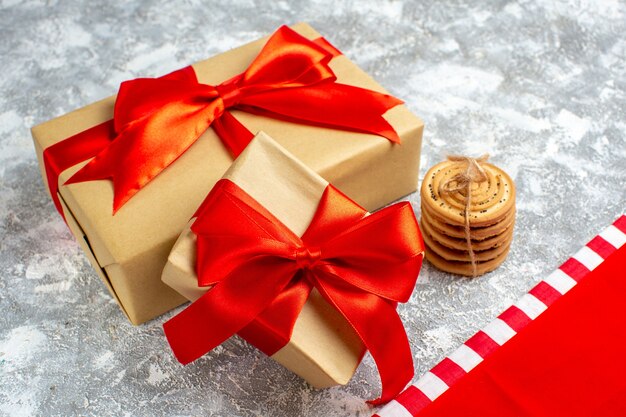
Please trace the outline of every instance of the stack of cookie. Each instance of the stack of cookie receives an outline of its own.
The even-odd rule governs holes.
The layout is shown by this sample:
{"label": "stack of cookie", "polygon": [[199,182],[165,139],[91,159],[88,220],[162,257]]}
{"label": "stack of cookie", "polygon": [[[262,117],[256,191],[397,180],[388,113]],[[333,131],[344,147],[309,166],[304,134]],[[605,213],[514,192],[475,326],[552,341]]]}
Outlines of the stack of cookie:
{"label": "stack of cookie", "polygon": [[[457,157],[456,159],[442,162],[432,167],[427,173],[421,186],[421,226],[426,249],[426,258],[436,267],[444,271],[465,276],[477,276],[493,270],[499,266],[507,256],[512,239],[515,216],[515,186],[510,177],[499,168],[486,162]],[[467,168],[471,163],[480,170],[479,180],[468,180],[462,187],[455,186],[472,171]]]}

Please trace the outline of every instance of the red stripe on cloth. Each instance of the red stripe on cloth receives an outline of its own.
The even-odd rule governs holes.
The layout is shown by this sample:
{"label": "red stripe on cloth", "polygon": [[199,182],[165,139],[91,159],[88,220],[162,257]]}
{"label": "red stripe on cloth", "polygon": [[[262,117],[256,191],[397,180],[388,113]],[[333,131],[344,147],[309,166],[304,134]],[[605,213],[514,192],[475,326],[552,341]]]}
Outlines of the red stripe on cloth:
{"label": "red stripe on cloth", "polygon": [[450,359],[446,357],[430,371],[438,377],[449,386],[453,384],[459,379],[467,373],[460,366]]}
{"label": "red stripe on cloth", "polygon": [[403,393],[396,398],[396,401],[402,405],[410,414],[414,416],[432,402],[423,392],[416,387],[411,384]]}
{"label": "red stripe on cloth", "polygon": [[474,350],[477,354],[483,358],[485,358],[499,347],[499,345],[485,333],[482,331],[478,331],[477,333],[465,342],[465,345]]}
{"label": "red stripe on cloth", "polygon": [[533,320],[521,310],[515,306],[511,306],[501,314],[498,317],[502,320],[508,325],[517,333]]}
{"label": "red stripe on cloth", "polygon": [[533,295],[547,306],[549,306],[562,296],[562,294],[556,290],[546,282],[542,281],[529,291],[529,294]]}
{"label": "red stripe on cloth", "polygon": [[622,215],[621,217],[616,220],[613,224],[616,228],[620,230],[621,232],[626,233],[626,215]]}
{"label": "red stripe on cloth", "polygon": [[605,259],[614,252],[615,252],[616,248],[600,236],[597,236],[589,242],[586,246],[590,248],[604,259]]}
{"label": "red stripe on cloth", "polygon": [[558,268],[562,270],[562,271],[572,278],[578,282],[579,281],[590,272],[588,268],[574,258],[570,258]]}

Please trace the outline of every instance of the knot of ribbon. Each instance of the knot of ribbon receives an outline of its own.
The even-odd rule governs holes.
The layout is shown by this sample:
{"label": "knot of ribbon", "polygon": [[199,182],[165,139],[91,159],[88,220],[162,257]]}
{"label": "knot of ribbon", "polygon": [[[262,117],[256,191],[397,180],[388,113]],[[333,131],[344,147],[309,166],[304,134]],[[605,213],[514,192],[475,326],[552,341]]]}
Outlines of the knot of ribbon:
{"label": "knot of ribbon", "polygon": [[464,193],[465,204],[464,213],[464,231],[467,248],[470,258],[472,269],[472,275],[476,278],[477,272],[476,257],[472,246],[470,224],[471,194],[472,184],[479,184],[488,180],[487,174],[481,164],[487,161],[489,157],[487,153],[478,158],[473,158],[465,156],[451,155],[447,157],[448,161],[463,163],[467,164],[465,170],[457,174],[439,184],[439,193],[442,194]]}
{"label": "knot of ribbon", "polygon": [[234,107],[239,104],[243,96],[242,91],[240,87],[238,82],[241,77],[236,77],[234,80],[230,80],[221,84],[220,84],[215,87],[219,97],[222,101],[223,105],[222,113],[226,109]]}
{"label": "knot of ribbon", "polygon": [[61,171],[88,159],[93,158],[70,178],[65,184],[108,178],[113,181],[114,191],[113,209],[114,213],[145,185],[183,154],[211,126],[234,157],[247,146],[254,135],[227,110],[238,110],[288,121],[379,135],[395,143],[401,141],[394,129],[383,117],[387,110],[403,102],[389,95],[336,82],[336,76],[328,64],[339,52],[323,39],[309,40],[284,25],[271,36],[258,55],[244,72],[216,86],[199,83],[193,67],[187,67],[160,78],[139,78],[122,83],[114,106],[114,119],[53,145],[43,152],[49,187],[57,208],[62,215],[61,205],[56,195],[58,188],[58,177]]}
{"label": "knot of ribbon", "polygon": [[321,249],[317,247],[310,248],[306,247],[301,247],[296,250],[295,256],[295,260],[296,264],[299,269],[308,269],[314,267],[317,261],[319,261],[322,257]]}
{"label": "knot of ribbon", "polygon": [[[382,382],[382,395],[373,404],[385,403],[395,397],[413,377],[413,364],[409,343],[396,307],[398,302],[406,302],[412,293],[422,262],[424,246],[410,203],[399,203],[367,216],[366,211],[329,184],[324,192],[312,221],[304,234],[300,238],[239,187],[228,180],[221,180],[216,185],[198,211],[192,230],[197,236],[197,273],[199,286],[213,286],[202,297],[164,324],[165,334],[176,357],[183,363],[194,361],[237,333],[243,337],[250,336],[257,321],[270,322],[281,342],[261,350],[270,356],[289,341],[296,320],[313,288],[317,289],[326,301],[343,315],[375,359]],[[266,339],[273,335],[263,334]]]}

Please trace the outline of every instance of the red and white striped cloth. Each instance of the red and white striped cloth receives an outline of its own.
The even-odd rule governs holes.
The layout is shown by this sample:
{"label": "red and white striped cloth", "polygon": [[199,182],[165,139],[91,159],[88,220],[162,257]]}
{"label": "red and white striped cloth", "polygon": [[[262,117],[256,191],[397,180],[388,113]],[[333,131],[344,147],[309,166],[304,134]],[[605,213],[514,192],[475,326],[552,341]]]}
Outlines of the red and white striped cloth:
{"label": "red and white striped cloth", "polygon": [[564,294],[571,290],[581,280],[602,263],[607,258],[626,243],[626,216],[622,215],[611,225],[594,238],[556,270],[539,283],[520,299],[433,368],[378,412],[375,416],[382,417],[415,417],[426,407],[495,351],[535,319]]}

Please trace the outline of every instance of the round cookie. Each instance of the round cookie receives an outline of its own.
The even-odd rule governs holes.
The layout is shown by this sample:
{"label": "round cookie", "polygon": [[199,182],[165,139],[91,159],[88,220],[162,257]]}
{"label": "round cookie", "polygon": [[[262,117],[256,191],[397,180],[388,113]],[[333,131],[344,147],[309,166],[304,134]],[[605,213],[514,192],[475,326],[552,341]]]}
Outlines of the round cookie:
{"label": "round cookie", "polygon": [[[424,242],[431,251],[436,253],[438,256],[447,261],[453,261],[466,262],[471,265],[471,258],[469,252],[466,250],[456,250],[448,248],[437,242],[427,233],[423,233],[422,235]],[[508,251],[511,241],[511,236],[504,243],[504,244],[497,247],[481,251],[474,251],[475,259],[477,263],[488,261],[499,257],[504,252]]]}
{"label": "round cookie", "polygon": [[[452,237],[438,230],[431,225],[427,218],[423,216],[420,220],[420,225],[424,233],[430,235],[432,239],[444,246],[451,249],[463,251],[467,251],[467,243],[464,237]],[[481,251],[501,246],[511,239],[513,232],[513,227],[509,227],[500,233],[485,239],[479,240],[472,240],[472,249],[476,251]]]}
{"label": "round cookie", "polygon": [[[474,241],[487,239],[501,234],[508,229],[513,226],[515,219],[515,211],[514,209],[507,213],[500,222],[489,226],[481,227],[474,227],[470,229],[470,238]],[[421,205],[422,217],[428,221],[431,227],[441,233],[454,238],[460,238],[465,239],[465,231],[463,226],[453,225],[448,224],[443,220],[432,214],[430,209],[427,206]]]}
{"label": "round cookie", "polygon": [[[470,277],[474,276],[471,262],[465,262],[449,261],[442,258],[433,251],[427,246],[426,247],[425,257],[435,267],[443,271],[451,273]],[[506,245],[506,249],[497,257],[489,261],[476,263],[476,275],[481,275],[492,271],[502,264],[508,253],[510,247]]]}
{"label": "round cookie", "polygon": [[[499,168],[484,161],[481,165],[487,176],[487,180],[480,183],[473,183],[471,187],[471,203],[469,213],[469,219],[470,227],[480,227],[492,225],[501,221],[514,206],[515,196],[515,187],[511,178]],[[458,174],[462,174],[467,168],[467,164],[463,162],[451,161],[444,161],[432,167],[427,173],[422,183],[421,190],[422,205],[427,206],[435,216],[446,219],[447,224],[459,226],[465,226],[466,191],[461,191],[450,193],[440,193],[440,186]]]}

